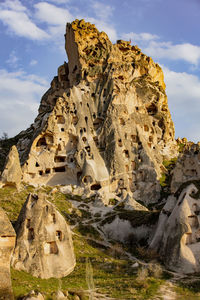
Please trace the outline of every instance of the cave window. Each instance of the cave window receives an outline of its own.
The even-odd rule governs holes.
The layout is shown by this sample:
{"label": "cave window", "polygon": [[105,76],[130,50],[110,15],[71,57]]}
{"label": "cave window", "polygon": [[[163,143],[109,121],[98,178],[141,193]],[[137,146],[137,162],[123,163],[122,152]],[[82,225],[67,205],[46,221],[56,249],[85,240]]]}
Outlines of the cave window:
{"label": "cave window", "polygon": [[33,228],[29,228],[28,233],[28,239],[29,241],[33,240],[35,236],[34,233],[34,229]]}
{"label": "cave window", "polygon": [[37,167],[39,167],[39,165],[37,161],[35,165]]}
{"label": "cave window", "polygon": [[58,173],[65,172],[65,166],[61,166],[63,167],[56,167],[53,169],[55,173]]}
{"label": "cave window", "polygon": [[64,132],[64,128],[61,128],[61,131]]}
{"label": "cave window", "polygon": [[137,106],[135,107],[136,111],[139,111],[139,108]]}
{"label": "cave window", "polygon": [[56,222],[56,217],[54,212],[52,215],[51,213],[53,223],[55,224]]}
{"label": "cave window", "polygon": [[55,156],[54,158],[54,162],[58,163],[61,162],[65,162],[65,158],[67,157],[64,156]]}
{"label": "cave window", "polygon": [[62,116],[58,116],[56,117],[57,119],[57,123],[60,124],[65,124],[65,118]]}
{"label": "cave window", "polygon": [[123,146],[122,141],[121,139],[118,139],[118,146],[121,147]]}
{"label": "cave window", "polygon": [[85,119],[86,125],[88,121],[88,117],[86,115]]}
{"label": "cave window", "polygon": [[105,88],[103,92],[103,97],[107,96],[106,95],[107,90]]}
{"label": "cave window", "polygon": [[58,151],[61,151],[61,146],[62,145],[58,144]]}
{"label": "cave window", "polygon": [[95,97],[95,93],[93,93],[90,95],[94,98]]}
{"label": "cave window", "polygon": [[124,180],[122,179],[121,178],[118,182],[118,184],[119,188],[123,188],[124,186]]}
{"label": "cave window", "polygon": [[86,137],[82,137],[82,141],[85,143],[87,141]]}
{"label": "cave window", "polygon": [[91,190],[97,190],[101,189],[101,185],[96,183],[96,184],[91,185]]}
{"label": "cave window", "polygon": [[91,176],[88,175],[84,177],[83,180],[84,183],[92,183],[92,181],[93,181]]}
{"label": "cave window", "polygon": [[153,137],[151,136],[149,136],[149,142],[152,143],[153,141]]}
{"label": "cave window", "polygon": [[87,106],[89,109],[89,104],[87,102]]}
{"label": "cave window", "polygon": [[96,114],[94,112],[93,114],[93,118],[95,119],[96,118]]}
{"label": "cave window", "polygon": [[59,241],[62,241],[63,237],[62,236],[62,232],[58,230],[57,232],[56,230],[56,236]]}
{"label": "cave window", "polygon": [[50,174],[50,169],[46,169],[45,172],[45,174]]}
{"label": "cave window", "polygon": [[72,72],[75,73],[76,69],[77,71],[77,66],[76,64]]}
{"label": "cave window", "polygon": [[50,254],[58,254],[58,249],[57,245],[55,241],[51,242],[49,242],[50,246]]}
{"label": "cave window", "polygon": [[123,125],[124,127],[125,123],[125,122],[123,118],[120,118],[119,120],[121,125]]}
{"label": "cave window", "polygon": [[83,131],[86,132],[86,128],[83,128]]}
{"label": "cave window", "polygon": [[137,136],[135,135],[131,135],[131,138],[133,142],[137,142]]}
{"label": "cave window", "polygon": [[80,133],[82,136],[83,132],[83,129],[80,129]]}
{"label": "cave window", "polygon": [[36,147],[44,146],[48,146],[47,145],[45,137],[43,137],[39,139],[37,143]]}
{"label": "cave window", "polygon": [[40,177],[41,176],[43,175],[43,171],[41,169],[39,172]]}
{"label": "cave window", "polygon": [[78,122],[78,117],[77,116],[73,116],[72,121],[73,125],[76,125]]}
{"label": "cave window", "polygon": [[129,158],[129,151],[128,150],[124,150],[123,152],[126,158]]}
{"label": "cave window", "polygon": [[153,103],[147,107],[147,110],[148,114],[153,115],[155,115],[158,111],[158,110],[157,106]]}

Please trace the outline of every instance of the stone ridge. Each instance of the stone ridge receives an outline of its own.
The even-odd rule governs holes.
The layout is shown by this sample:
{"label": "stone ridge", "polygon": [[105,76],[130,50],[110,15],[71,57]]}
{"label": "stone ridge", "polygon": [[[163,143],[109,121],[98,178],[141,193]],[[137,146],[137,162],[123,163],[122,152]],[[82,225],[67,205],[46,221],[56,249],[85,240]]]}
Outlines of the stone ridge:
{"label": "stone ridge", "polygon": [[146,203],[156,202],[160,197],[160,189],[159,178],[164,169],[162,163],[164,158],[168,159],[177,155],[177,147],[174,138],[174,127],[168,107],[162,70],[151,58],[143,54],[137,46],[131,46],[129,42],[119,40],[113,46],[104,32],[99,32],[94,26],[84,21],[76,20],[66,26],[66,49],[69,61],[58,68],[58,76],[54,77],[50,88],[42,98],[38,115],[33,125],[28,130],[26,136],[19,140],[18,145],[23,171],[23,180],[32,184],[63,185],[71,184],[85,187],[85,193],[92,191],[106,194],[108,198],[111,192],[124,198],[127,193],[136,200]]}

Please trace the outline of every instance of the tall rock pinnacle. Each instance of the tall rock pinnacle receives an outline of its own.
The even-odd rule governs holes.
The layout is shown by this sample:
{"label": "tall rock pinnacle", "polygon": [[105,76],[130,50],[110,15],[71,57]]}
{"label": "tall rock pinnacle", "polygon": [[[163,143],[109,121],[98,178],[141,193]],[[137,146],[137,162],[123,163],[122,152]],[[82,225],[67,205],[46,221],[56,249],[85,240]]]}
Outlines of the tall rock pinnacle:
{"label": "tall rock pinnacle", "polygon": [[58,68],[58,76],[54,77],[50,88],[42,98],[38,115],[32,127],[27,130],[26,137],[21,139],[18,144],[18,148],[21,159],[24,181],[36,184],[60,185],[74,184],[83,186],[91,190],[97,190],[104,189],[110,192],[120,194],[125,190],[137,200],[141,200],[147,204],[158,200],[160,195],[160,186],[158,180],[163,169],[162,160],[176,155],[176,143],[174,139],[174,126],[169,112],[162,69],[151,58],[143,54],[137,46],[133,46],[128,42],[120,40],[113,45],[104,32],[99,32],[95,26],[82,20],[76,20],[70,24],[67,24],[65,37],[66,43],[66,49],[69,61]]}

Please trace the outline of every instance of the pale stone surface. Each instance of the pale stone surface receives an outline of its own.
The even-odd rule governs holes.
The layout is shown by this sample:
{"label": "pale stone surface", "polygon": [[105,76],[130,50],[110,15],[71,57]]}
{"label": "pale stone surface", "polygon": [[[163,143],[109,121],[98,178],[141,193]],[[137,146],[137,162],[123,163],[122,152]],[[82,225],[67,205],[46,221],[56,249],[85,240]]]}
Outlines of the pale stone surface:
{"label": "pale stone surface", "polygon": [[158,226],[154,237],[149,247],[159,252],[167,267],[174,271],[187,274],[190,273],[200,272],[200,220],[199,216],[200,212],[199,197],[197,194],[198,190],[194,184],[189,184],[180,194],[176,200],[174,197],[170,196],[160,215]]}
{"label": "pale stone surface", "polygon": [[27,131],[26,138],[19,139],[18,146],[23,167],[23,180],[31,184],[62,185],[75,185],[95,191],[109,187],[109,192],[119,195],[125,190],[132,192],[135,200],[140,200],[147,204],[158,201],[160,194],[159,178],[162,172],[162,162],[164,158],[173,157],[177,155],[176,143],[174,139],[174,126],[169,112],[162,69],[151,58],[143,54],[137,46],[131,46],[129,42],[119,41],[113,45],[104,32],[99,32],[93,25],[82,20],[77,20],[66,26],[66,49],[69,61],[58,68],[58,75],[53,80],[50,88],[42,97],[38,115],[34,123]]}
{"label": "pale stone surface", "polygon": [[31,291],[28,295],[23,298],[23,300],[44,300],[44,298],[42,294],[40,293],[34,292],[36,291]]}
{"label": "pale stone surface", "polygon": [[19,155],[16,146],[12,146],[6,161],[5,167],[1,177],[1,181],[3,185],[13,185],[17,187],[17,189],[19,189],[22,177],[22,172],[20,164]]}
{"label": "pale stone surface", "polygon": [[75,266],[75,259],[71,234],[70,228],[66,223],[63,217],[50,202],[46,200],[44,194],[34,195],[30,193],[21,211],[16,224],[17,238],[17,242],[12,261],[12,264],[15,269],[26,271],[37,277],[45,278],[56,277],[62,277],[67,275],[72,272]]}
{"label": "pale stone surface", "polygon": [[11,284],[10,271],[10,265],[11,255],[15,245],[16,234],[7,216],[4,211],[0,207],[0,299],[4,299],[9,300],[14,299],[13,297]]}

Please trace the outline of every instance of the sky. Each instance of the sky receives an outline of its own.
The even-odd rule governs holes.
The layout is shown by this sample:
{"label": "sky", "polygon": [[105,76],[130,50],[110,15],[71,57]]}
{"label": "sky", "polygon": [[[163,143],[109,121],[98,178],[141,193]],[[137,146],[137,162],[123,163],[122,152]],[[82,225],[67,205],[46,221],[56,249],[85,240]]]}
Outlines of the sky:
{"label": "sky", "polygon": [[34,122],[42,95],[50,86],[50,82],[57,73],[57,69],[67,58],[64,47],[64,38],[66,22],[71,22],[75,19],[84,19],[94,24],[101,31],[105,31],[113,43],[118,39],[131,40],[132,45],[138,45],[145,54],[151,56],[155,62],[160,64],[164,72],[169,107],[175,126],[175,138],[184,137],[195,142],[200,141],[200,41],[199,37],[200,21],[200,0],[86,0],[0,0],[0,39],[1,43],[0,50],[0,136],[5,132],[11,137],[24,130]]}

